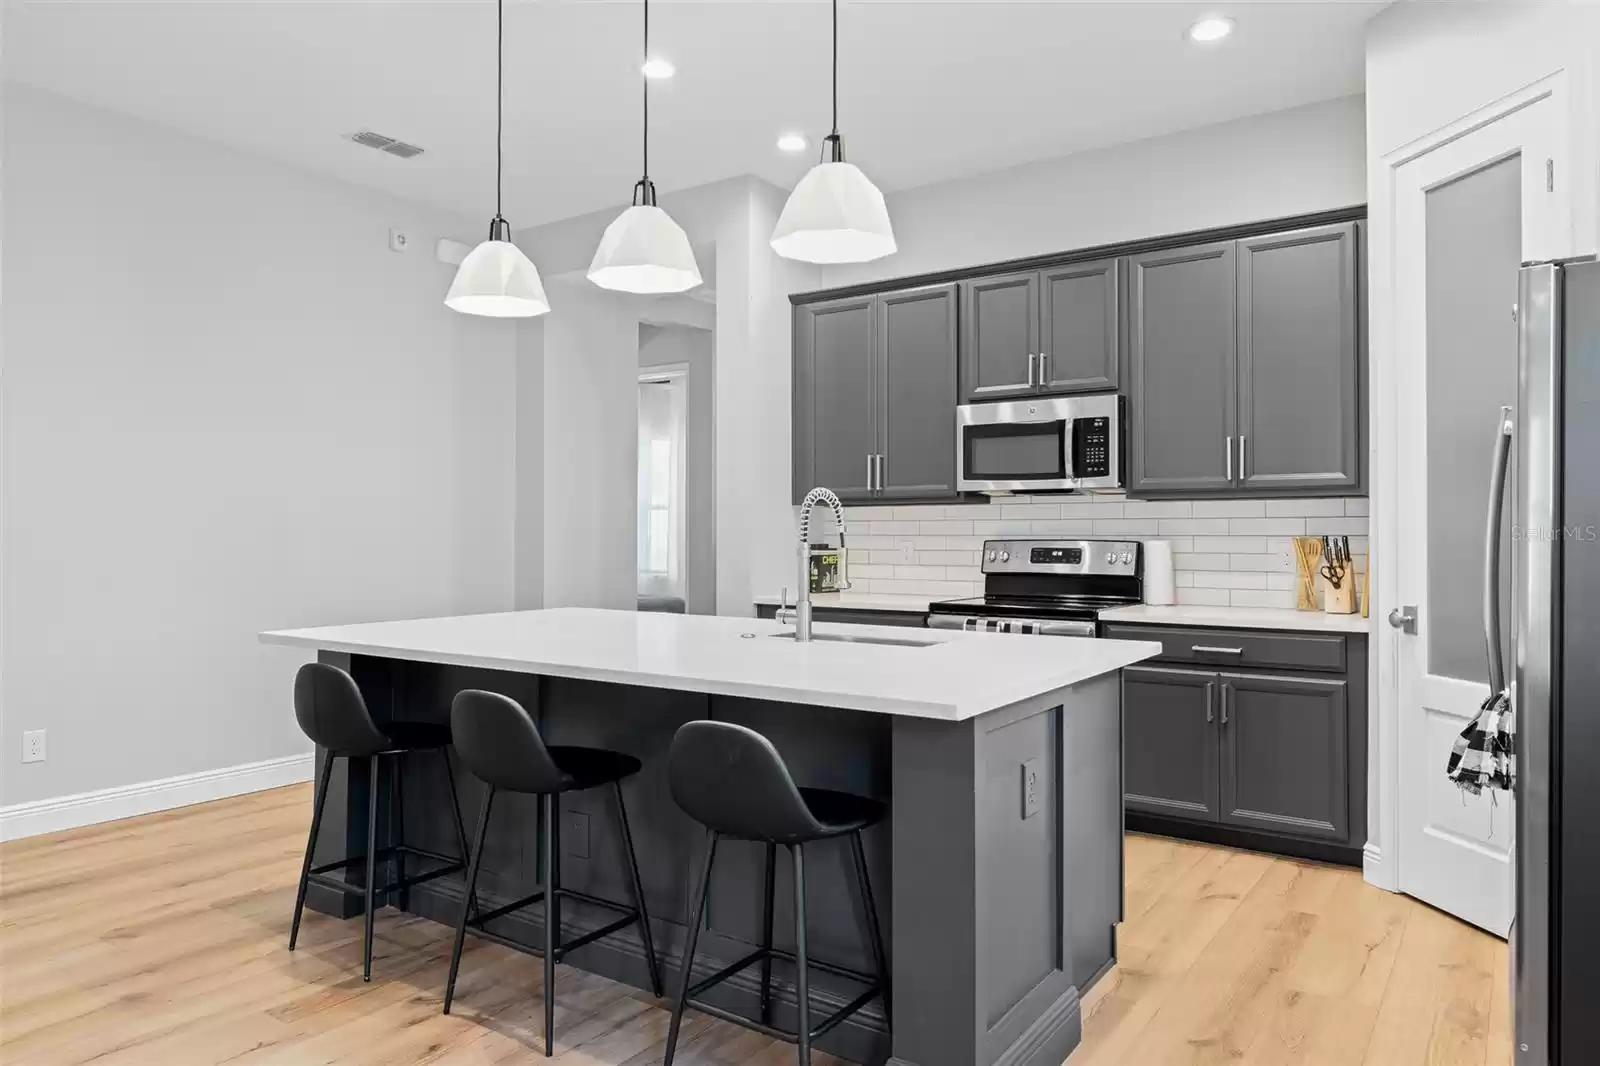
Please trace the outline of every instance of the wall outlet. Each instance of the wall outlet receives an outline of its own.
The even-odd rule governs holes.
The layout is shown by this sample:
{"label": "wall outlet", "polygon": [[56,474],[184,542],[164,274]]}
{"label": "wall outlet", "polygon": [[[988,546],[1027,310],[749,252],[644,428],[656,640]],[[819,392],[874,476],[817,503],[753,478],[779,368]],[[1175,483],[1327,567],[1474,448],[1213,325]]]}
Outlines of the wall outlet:
{"label": "wall outlet", "polygon": [[1037,757],[1024,761],[1021,765],[1022,804],[1022,818],[1027,819],[1040,812],[1042,800],[1043,784],[1041,777],[1041,759]]}
{"label": "wall outlet", "polygon": [[590,855],[590,816],[587,812],[573,811],[566,814],[566,824],[563,831],[566,839],[566,853],[573,858],[587,859]]}
{"label": "wall outlet", "polygon": [[24,764],[46,761],[46,730],[37,730],[25,731],[22,735],[22,753],[21,760]]}
{"label": "wall outlet", "polygon": [[898,562],[906,564],[914,564],[917,558],[914,542],[908,539],[904,539],[896,542],[898,554]]}
{"label": "wall outlet", "polygon": [[405,252],[409,250],[411,243],[411,239],[408,233],[402,230],[391,228],[389,232],[389,246],[392,252]]}

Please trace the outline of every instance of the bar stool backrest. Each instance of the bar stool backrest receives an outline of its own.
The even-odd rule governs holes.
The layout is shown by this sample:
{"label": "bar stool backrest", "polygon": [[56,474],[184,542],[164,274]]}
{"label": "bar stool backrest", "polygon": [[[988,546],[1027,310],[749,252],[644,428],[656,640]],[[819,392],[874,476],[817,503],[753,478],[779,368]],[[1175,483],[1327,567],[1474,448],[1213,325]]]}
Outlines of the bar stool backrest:
{"label": "bar stool backrest", "polygon": [[294,688],[294,707],[298,725],[314,743],[338,755],[357,757],[367,757],[391,748],[391,741],[373,722],[357,683],[348,672],[328,664],[314,662],[303,665],[297,673]]}
{"label": "bar stool backrest", "polygon": [[676,804],[697,821],[720,834],[751,840],[791,844],[815,839],[826,833],[805,802],[784,761],[770,741],[754,730],[727,722],[700,720],[687,723],[677,730],[669,751],[669,786]]}
{"label": "bar stool backrest", "polygon": [[480,690],[463,690],[454,697],[451,713],[452,742],[463,764],[479,779],[495,787],[523,793],[546,794],[561,792],[570,784],[570,778],[557,767],[530,715],[519,702],[501,694]]}

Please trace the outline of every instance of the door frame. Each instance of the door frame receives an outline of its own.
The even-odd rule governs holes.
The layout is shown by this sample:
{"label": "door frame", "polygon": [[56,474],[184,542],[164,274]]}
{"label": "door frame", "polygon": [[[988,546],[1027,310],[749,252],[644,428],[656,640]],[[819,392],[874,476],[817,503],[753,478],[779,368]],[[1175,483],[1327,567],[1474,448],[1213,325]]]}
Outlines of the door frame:
{"label": "door frame", "polygon": [[[1400,549],[1398,465],[1380,460],[1416,441],[1416,428],[1406,426],[1411,400],[1401,395],[1401,312],[1393,296],[1399,250],[1394,219],[1401,167],[1485,127],[1539,104],[1544,108],[1541,124],[1554,134],[1548,139],[1556,153],[1569,148],[1562,136],[1569,128],[1570,89],[1563,69],[1536,80],[1372,161],[1369,171],[1369,230],[1368,285],[1371,424],[1367,458],[1371,472],[1372,620],[1377,668],[1369,672],[1369,703],[1377,712],[1369,737],[1368,841],[1364,849],[1364,877],[1371,885],[1399,892],[1402,866],[1400,794],[1403,771],[1400,748],[1399,631],[1387,624],[1389,613],[1402,605],[1400,582],[1388,560]],[[1582,242],[1573,230],[1569,160],[1554,155],[1555,191],[1548,194],[1543,180],[1524,184],[1523,259],[1555,259],[1576,252]],[[1529,200],[1535,192],[1548,198],[1530,208]]]}

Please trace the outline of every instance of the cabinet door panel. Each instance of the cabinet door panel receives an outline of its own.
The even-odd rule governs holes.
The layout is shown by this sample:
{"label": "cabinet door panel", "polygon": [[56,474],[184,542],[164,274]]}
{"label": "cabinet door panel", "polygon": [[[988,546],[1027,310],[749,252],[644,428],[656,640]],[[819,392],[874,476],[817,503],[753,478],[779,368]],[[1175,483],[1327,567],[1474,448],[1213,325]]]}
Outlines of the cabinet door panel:
{"label": "cabinet door panel", "polygon": [[794,429],[794,496],[797,501],[815,485],[828,486],[844,500],[860,501],[872,498],[868,458],[878,451],[875,419],[874,330],[874,297],[866,296],[800,306],[796,311]]}
{"label": "cabinet door panel", "polygon": [[1041,273],[1041,391],[1055,393],[1117,388],[1118,382],[1120,331],[1117,259],[1078,263]]}
{"label": "cabinet door panel", "polygon": [[882,455],[878,496],[886,498],[956,497],[955,410],[957,403],[957,288],[953,284],[886,294],[876,299],[878,453]]}
{"label": "cabinet door panel", "polygon": [[1235,485],[1232,442],[1237,432],[1237,395],[1234,247],[1231,241],[1130,257],[1128,261],[1131,454],[1129,491],[1184,491],[1225,489]]}
{"label": "cabinet door panel", "polygon": [[1220,808],[1218,732],[1216,723],[1217,675],[1212,672],[1131,666],[1123,672],[1125,805],[1130,809],[1203,821],[1218,821]]}
{"label": "cabinet door panel", "polygon": [[1346,681],[1285,676],[1223,673],[1221,744],[1222,822],[1237,826],[1345,841],[1349,836],[1348,710]]}
{"label": "cabinet door panel", "polygon": [[1238,241],[1240,417],[1240,452],[1236,470],[1244,487],[1279,489],[1349,489],[1359,483],[1358,300],[1356,289],[1356,228],[1348,223]]}
{"label": "cabinet door panel", "polygon": [[1031,359],[1039,350],[1039,276],[1036,271],[981,279],[962,283],[962,328],[960,390],[963,402],[1004,399],[1034,393],[1037,386]]}

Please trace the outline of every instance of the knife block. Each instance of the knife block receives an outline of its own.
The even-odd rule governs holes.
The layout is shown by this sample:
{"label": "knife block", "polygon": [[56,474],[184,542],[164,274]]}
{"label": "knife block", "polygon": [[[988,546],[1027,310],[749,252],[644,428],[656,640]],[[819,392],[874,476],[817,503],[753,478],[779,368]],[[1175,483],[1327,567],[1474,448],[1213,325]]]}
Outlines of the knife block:
{"label": "knife block", "polygon": [[1356,575],[1353,567],[1346,571],[1344,578],[1339,587],[1335,587],[1326,578],[1322,578],[1323,596],[1323,608],[1325,613],[1350,615],[1356,612],[1355,593]]}

